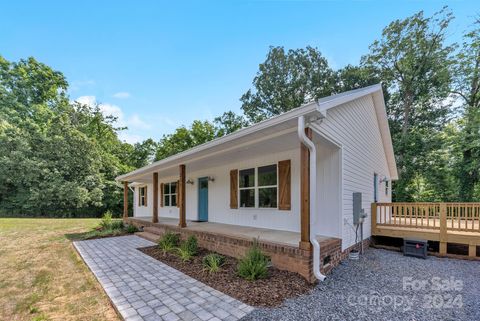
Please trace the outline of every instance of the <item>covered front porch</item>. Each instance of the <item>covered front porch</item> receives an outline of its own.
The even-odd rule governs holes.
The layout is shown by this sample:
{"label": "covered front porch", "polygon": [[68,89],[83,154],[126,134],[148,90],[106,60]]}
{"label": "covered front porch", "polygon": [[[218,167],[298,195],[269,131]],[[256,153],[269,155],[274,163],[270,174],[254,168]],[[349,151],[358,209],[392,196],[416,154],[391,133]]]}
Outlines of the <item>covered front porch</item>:
{"label": "covered front porch", "polygon": [[[128,203],[128,194],[131,187],[134,194],[134,218],[128,217],[127,206],[124,212],[124,220],[144,228],[145,235],[156,238],[168,231],[179,234],[183,239],[194,234],[202,247],[228,256],[241,257],[257,238],[263,250],[269,255],[274,266],[301,274],[311,281],[314,256],[316,266],[321,266],[318,253],[326,259],[325,265],[332,265],[339,260],[342,245],[341,212],[341,146],[320,132],[305,126],[304,115],[299,118],[293,115],[281,115],[287,119],[243,129],[229,135],[157,162],[117,178],[124,183],[124,204]],[[318,252],[319,242],[322,249]],[[314,254],[313,244],[317,249]]]}
{"label": "covered front porch", "polygon": [[[124,181],[124,219],[128,218],[127,206],[129,189],[135,188],[134,207],[134,218],[145,222],[158,223],[201,231],[220,232],[250,238],[259,237],[266,241],[298,247],[310,251],[310,230],[319,235],[341,238],[341,188],[340,149],[319,134],[307,127],[306,134],[316,144],[316,168],[312,170],[310,166],[310,152],[303,144],[299,143],[295,127],[274,132],[267,138],[257,138],[258,141],[249,140],[242,149],[239,145],[207,154],[202,157],[189,160],[177,160],[135,175]],[[265,189],[258,184],[261,169],[273,169],[273,182]],[[310,208],[310,171],[316,172],[316,208]],[[248,179],[253,178],[254,183],[247,187],[241,186],[242,172],[250,172]],[[273,191],[268,202],[260,204],[259,193],[268,190]],[[244,192],[252,192],[252,201],[242,199]],[[310,215],[315,216],[316,223],[310,227]]]}

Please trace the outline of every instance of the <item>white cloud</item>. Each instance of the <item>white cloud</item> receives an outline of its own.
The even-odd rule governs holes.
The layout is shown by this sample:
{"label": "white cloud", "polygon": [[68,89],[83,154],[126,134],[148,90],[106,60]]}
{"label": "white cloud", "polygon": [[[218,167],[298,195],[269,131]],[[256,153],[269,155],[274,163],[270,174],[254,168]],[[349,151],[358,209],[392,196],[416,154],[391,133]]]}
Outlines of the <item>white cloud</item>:
{"label": "white cloud", "polygon": [[94,106],[96,102],[96,100],[95,96],[81,96],[74,100],[77,102],[83,105]]}
{"label": "white cloud", "polygon": [[114,94],[113,97],[116,98],[122,99],[126,99],[131,97],[130,93],[126,92],[118,92]]}
{"label": "white cloud", "polygon": [[117,122],[124,122],[124,116],[123,112],[119,106],[110,104],[103,104],[103,103],[99,105],[100,110],[103,114],[105,116],[112,116],[117,117]]}
{"label": "white cloud", "polygon": [[[108,103],[100,103],[99,106],[100,110],[104,116],[113,116],[117,118],[116,125],[122,127],[126,126],[130,129],[136,129],[143,130],[150,129],[151,125],[144,121],[138,114],[134,114],[127,118],[124,113],[122,109],[117,105],[112,104]],[[81,96],[74,100],[84,105],[94,106],[98,103],[95,96]],[[139,137],[132,138],[133,136],[128,139],[136,139]]]}

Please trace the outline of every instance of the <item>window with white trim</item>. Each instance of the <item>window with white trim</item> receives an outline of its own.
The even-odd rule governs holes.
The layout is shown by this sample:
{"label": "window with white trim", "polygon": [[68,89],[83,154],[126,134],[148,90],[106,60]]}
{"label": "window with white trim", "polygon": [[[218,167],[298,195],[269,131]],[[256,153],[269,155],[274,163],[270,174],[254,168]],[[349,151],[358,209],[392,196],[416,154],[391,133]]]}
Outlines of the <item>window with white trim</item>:
{"label": "window with white trim", "polygon": [[387,195],[388,197],[389,193],[389,182],[387,179],[385,182],[385,195]]}
{"label": "window with white trim", "polygon": [[139,206],[146,206],[146,187],[139,187]]}
{"label": "window with white trim", "polygon": [[240,207],[245,208],[277,208],[277,199],[278,197],[277,192],[278,188],[277,181],[277,164],[262,166],[261,167],[245,169],[239,171],[239,191]]}
{"label": "window with white trim", "polygon": [[177,206],[177,184],[176,182],[172,182],[170,183],[165,183],[163,189],[164,187],[163,196],[164,198],[163,202],[164,206]]}

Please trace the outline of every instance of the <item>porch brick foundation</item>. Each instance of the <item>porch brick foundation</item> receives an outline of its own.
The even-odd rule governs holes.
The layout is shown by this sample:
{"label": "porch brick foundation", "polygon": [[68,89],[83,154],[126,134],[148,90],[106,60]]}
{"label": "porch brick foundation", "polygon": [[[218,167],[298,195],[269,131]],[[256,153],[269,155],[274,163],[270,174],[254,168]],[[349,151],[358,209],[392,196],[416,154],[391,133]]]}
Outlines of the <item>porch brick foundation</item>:
{"label": "porch brick foundation", "polygon": [[[199,246],[218,253],[238,258],[243,257],[245,253],[253,244],[253,240],[239,237],[187,229],[172,225],[155,224],[147,221],[128,218],[125,222],[139,227],[150,228],[149,231],[155,230],[155,233],[160,235],[166,232],[171,232],[179,234],[181,239],[185,239],[192,235],[196,235]],[[269,242],[260,240],[258,244],[264,253],[270,257],[273,266],[279,269],[297,273],[302,276],[310,282],[315,282],[312,266],[313,262],[312,253],[310,250],[306,250],[293,246]],[[327,274],[343,260],[354,247],[353,246],[341,252],[341,239],[335,238],[328,238],[320,242],[321,256],[320,261],[322,273]],[[323,261],[329,256],[329,263],[323,266]]]}
{"label": "porch brick foundation", "polygon": [[[330,238],[320,242],[320,256],[321,272],[326,275],[330,273],[335,267],[339,265],[341,261],[347,258],[350,252],[354,249],[360,249],[360,244],[351,246],[343,251],[341,249],[341,239],[335,238]],[[365,250],[369,247],[370,241],[369,237],[363,241],[364,249]],[[315,278],[313,274],[313,270],[312,268],[309,280],[310,282],[314,282]],[[325,259],[329,256],[329,263],[324,264]],[[312,266],[310,263],[310,267]]]}

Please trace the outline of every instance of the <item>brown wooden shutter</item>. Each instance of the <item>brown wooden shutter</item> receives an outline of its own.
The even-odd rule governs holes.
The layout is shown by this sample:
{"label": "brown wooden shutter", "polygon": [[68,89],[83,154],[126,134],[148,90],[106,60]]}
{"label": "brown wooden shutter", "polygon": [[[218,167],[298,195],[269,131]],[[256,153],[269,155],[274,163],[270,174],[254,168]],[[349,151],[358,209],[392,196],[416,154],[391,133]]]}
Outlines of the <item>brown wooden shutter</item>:
{"label": "brown wooden shutter", "polygon": [[283,160],[278,163],[278,168],[279,174],[278,172],[279,182],[279,201],[278,206],[279,210],[291,210],[291,160]]}
{"label": "brown wooden shutter", "polygon": [[147,199],[148,192],[147,187],[146,185],[144,188],[144,194],[145,202],[144,206],[148,206]]}
{"label": "brown wooden shutter", "polygon": [[180,207],[180,200],[181,194],[179,189],[180,187],[180,180],[177,180],[176,192],[177,194],[177,201],[176,199],[177,205],[175,206]]}
{"label": "brown wooden shutter", "polygon": [[164,205],[164,183],[161,183],[160,186],[160,206],[163,207]]}
{"label": "brown wooden shutter", "polygon": [[237,209],[238,207],[238,171],[239,170],[235,169],[230,171],[230,208],[233,209]]}
{"label": "brown wooden shutter", "polygon": [[142,206],[141,201],[141,189],[143,188],[139,187],[135,187],[136,190],[138,194],[138,201],[137,205],[138,207]]}

